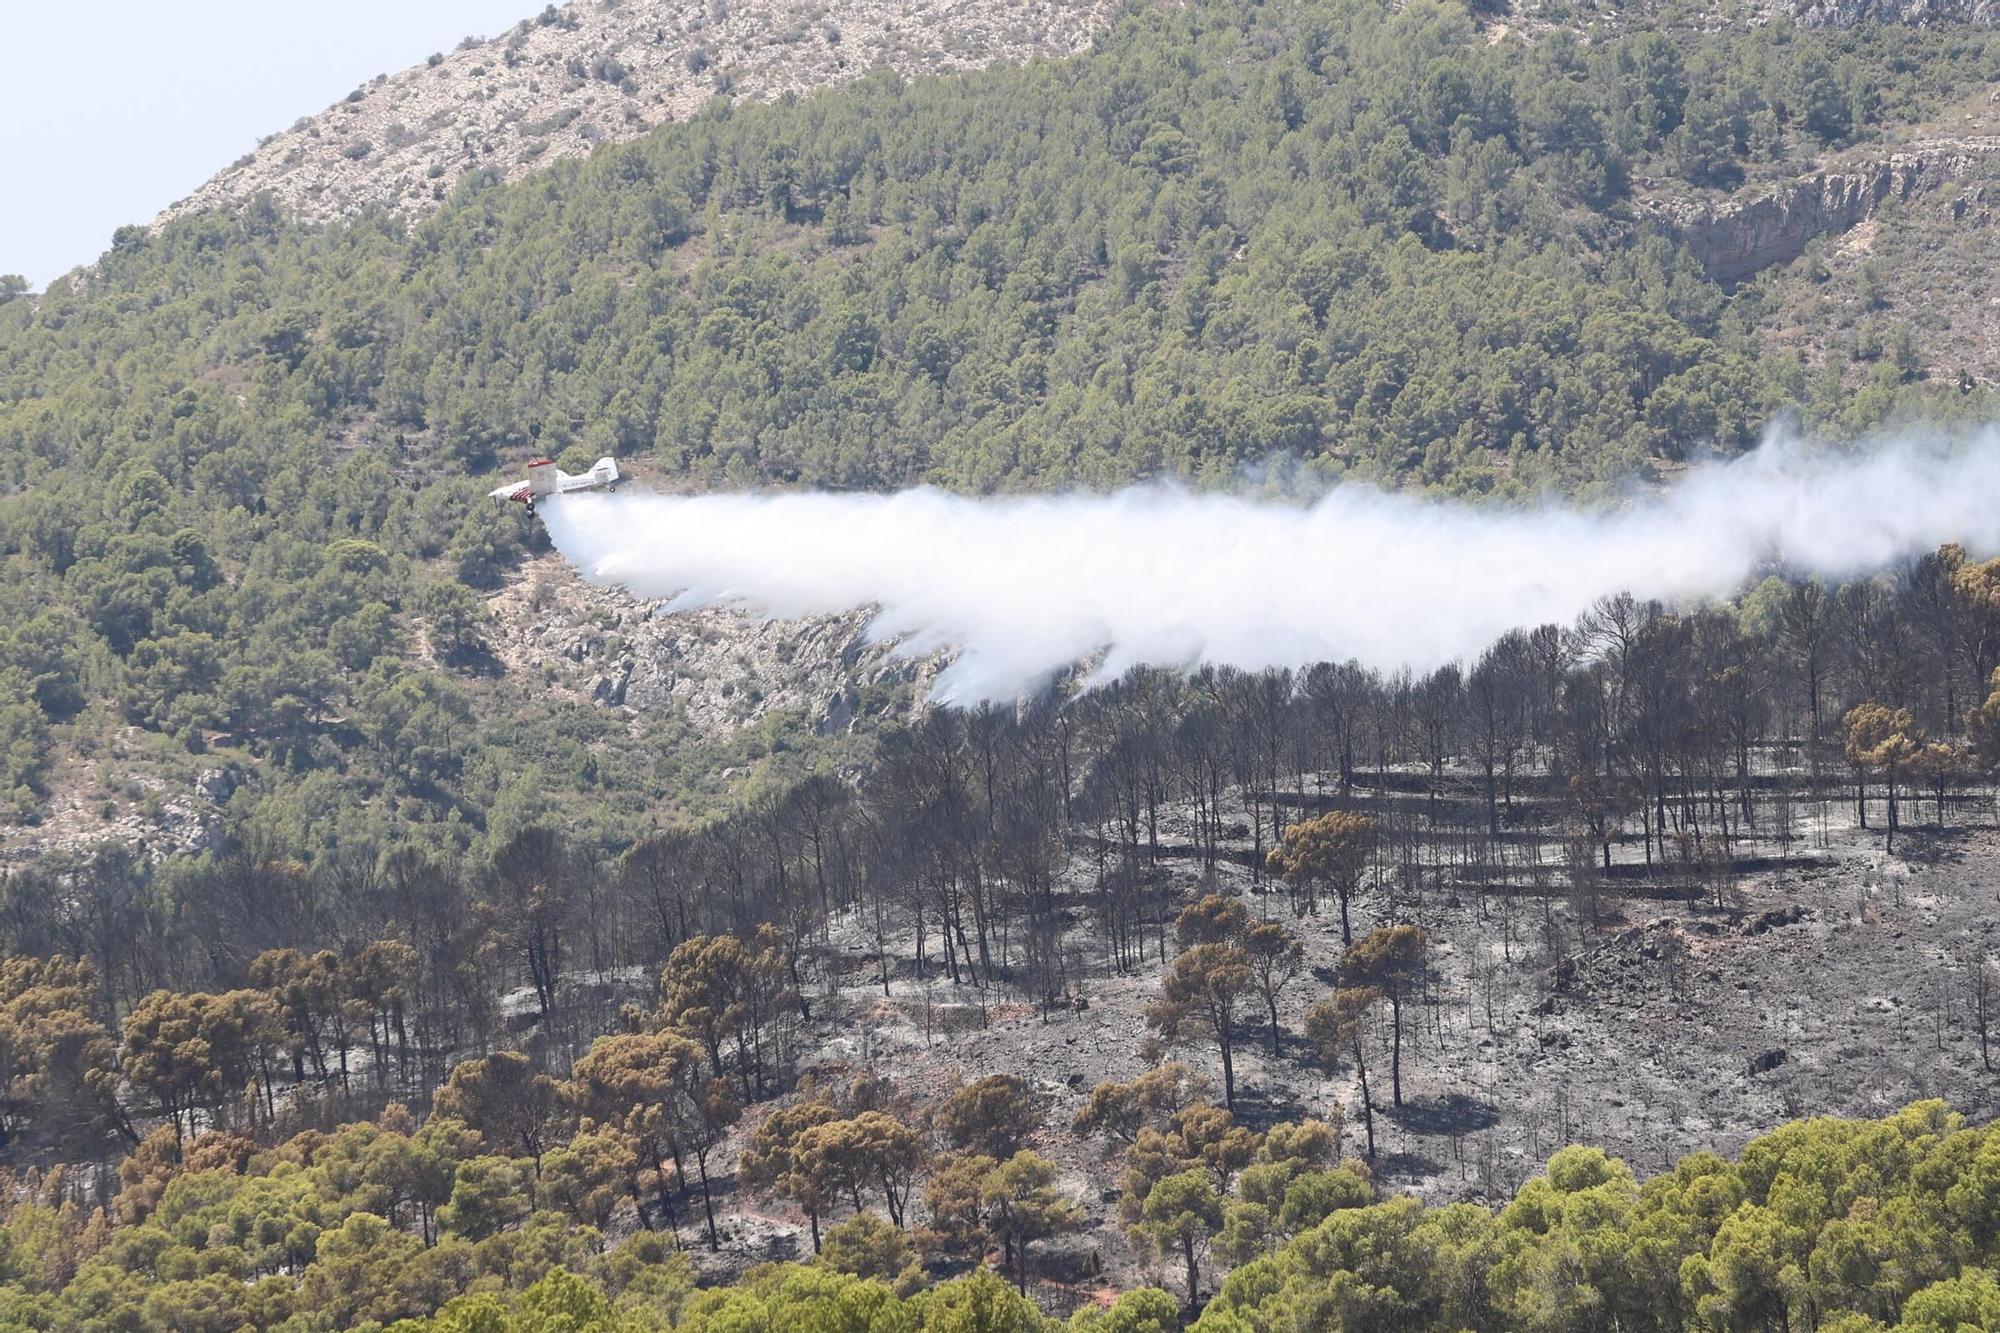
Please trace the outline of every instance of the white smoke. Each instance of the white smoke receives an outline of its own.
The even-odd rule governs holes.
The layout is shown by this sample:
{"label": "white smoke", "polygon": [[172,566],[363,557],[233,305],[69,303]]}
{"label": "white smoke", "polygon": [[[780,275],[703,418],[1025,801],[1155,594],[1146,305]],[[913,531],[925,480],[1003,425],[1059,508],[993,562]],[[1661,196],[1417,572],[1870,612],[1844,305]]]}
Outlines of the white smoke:
{"label": "white smoke", "polygon": [[1013,698],[1066,668],[1102,655],[1101,677],[1141,664],[1186,668],[1209,662],[1251,669],[1353,658],[1376,668],[1428,670],[1450,660],[1470,660],[1507,629],[1572,620],[1601,596],[1620,591],[1673,601],[1732,594],[1768,564],[1836,579],[1873,573],[1952,540],[1980,552],[2000,548],[2000,433],[1949,446],[1900,443],[1847,455],[1777,438],[1736,460],[1696,465],[1672,486],[1601,513],[1550,503],[1532,507],[1477,506],[1339,485],[1310,503],[1266,501],[1155,484],[1102,494],[967,498],[924,487],[895,494],[568,495],[542,508],[553,543],[589,579],[689,608],[721,605],[772,618],[877,607],[870,632],[914,651],[957,650],[935,693],[952,704]]}

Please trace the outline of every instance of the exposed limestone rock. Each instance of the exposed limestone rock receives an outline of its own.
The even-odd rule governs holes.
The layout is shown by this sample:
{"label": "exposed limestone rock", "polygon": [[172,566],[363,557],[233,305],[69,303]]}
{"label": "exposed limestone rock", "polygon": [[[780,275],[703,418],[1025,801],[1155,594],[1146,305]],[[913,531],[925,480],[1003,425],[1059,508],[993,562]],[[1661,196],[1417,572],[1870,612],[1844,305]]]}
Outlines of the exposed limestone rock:
{"label": "exposed limestone rock", "polygon": [[1778,186],[1749,191],[1714,204],[1679,202],[1660,206],[1656,216],[1686,244],[1712,277],[1726,283],[1738,282],[1767,268],[1796,259],[1816,237],[1845,231],[1864,221],[1883,201],[1907,199],[1962,177],[1994,147],[1991,139],[1967,139],[1915,146],[1884,159],[1818,172]]}
{"label": "exposed limestone rock", "polygon": [[242,772],[232,765],[207,769],[198,774],[194,784],[196,793],[204,799],[218,804],[227,800],[245,780]]}
{"label": "exposed limestone rock", "polygon": [[704,737],[720,738],[777,710],[800,712],[822,736],[844,731],[864,712],[910,714],[948,658],[944,653],[912,657],[867,636],[869,612],[766,622],[719,610],[678,612],[576,579],[556,557],[546,557],[495,599],[495,652],[511,672],[546,680],[600,706],[646,712],[677,707]]}
{"label": "exposed limestone rock", "polygon": [[135,778],[132,784],[144,795],[142,801],[113,802],[74,788],[58,792],[50,802],[48,816],[38,825],[0,828],[0,870],[33,864],[51,856],[82,857],[101,846],[122,846],[143,862],[157,863],[172,856],[198,854],[215,846],[221,832],[223,807],[230,794],[246,780],[243,773],[233,767],[205,770],[187,787],[150,776]]}
{"label": "exposed limestone rock", "polygon": [[162,213],[161,221],[185,213],[239,206],[263,190],[302,220],[323,221],[379,205],[413,217],[429,210],[464,172],[487,168],[510,180],[558,158],[584,156],[601,142],[633,139],[668,121],[689,118],[720,91],[761,101],[846,81],[885,66],[910,76],[1079,52],[1115,6],[1107,0],[835,0],[578,0],[485,41],[365,85],[340,103],[265,140],[256,151]]}
{"label": "exposed limestone rock", "polygon": [[1796,0],[1786,7],[1792,18],[1802,27],[1850,27],[1865,23],[1896,23],[1916,25],[1951,22],[1991,26],[2000,14],[2000,5],[1993,0]]}

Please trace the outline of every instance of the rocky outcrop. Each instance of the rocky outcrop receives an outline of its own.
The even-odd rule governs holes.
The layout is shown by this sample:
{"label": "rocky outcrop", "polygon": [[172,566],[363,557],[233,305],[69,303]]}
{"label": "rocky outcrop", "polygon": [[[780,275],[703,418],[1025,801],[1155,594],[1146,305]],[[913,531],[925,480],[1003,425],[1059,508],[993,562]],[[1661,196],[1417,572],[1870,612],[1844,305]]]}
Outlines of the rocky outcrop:
{"label": "rocky outcrop", "polygon": [[1785,7],[1793,20],[1803,27],[1851,27],[1866,23],[1894,23],[1916,25],[1936,23],[1961,23],[1990,26],[2000,17],[2000,4],[1993,0],[1794,0]]}
{"label": "rocky outcrop", "polygon": [[738,98],[768,99],[845,81],[885,66],[913,76],[1079,51],[1115,7],[1111,0],[831,0],[578,0],[559,9],[553,5],[492,41],[474,41],[393,76],[378,77],[332,107],[276,135],[160,216],[234,207],[267,190],[286,211],[308,221],[323,221],[378,205],[412,216],[432,208],[461,174],[483,168],[510,180],[558,158],[586,155],[600,143],[634,138],[666,122],[691,116],[720,91]]}
{"label": "rocky outcrop", "polygon": [[494,600],[496,653],[511,672],[529,679],[556,679],[556,688],[601,706],[645,712],[676,708],[702,736],[718,740],[776,710],[798,713],[822,736],[847,730],[863,713],[909,717],[919,705],[948,654],[904,655],[894,644],[870,640],[868,612],[787,620],[759,620],[720,610],[670,612],[663,603],[639,601],[620,591],[586,585],[551,556]]}
{"label": "rocky outcrop", "polygon": [[51,856],[81,858],[102,846],[122,846],[143,862],[156,863],[172,856],[198,854],[215,846],[222,831],[224,808],[230,797],[249,777],[233,764],[201,769],[190,782],[182,774],[170,778],[151,773],[127,773],[117,797],[83,776],[92,765],[73,758],[60,772],[44,818],[34,825],[0,824],[0,871],[33,864]]}
{"label": "rocky outcrop", "polygon": [[1725,283],[1737,283],[1769,267],[1795,260],[1816,237],[1845,231],[1864,220],[1885,200],[1910,198],[1963,176],[1991,150],[1991,140],[1977,139],[1915,147],[1880,160],[1818,172],[1781,186],[1746,192],[1714,204],[1678,203],[1658,207],[1657,218],[1688,247],[1712,278]]}

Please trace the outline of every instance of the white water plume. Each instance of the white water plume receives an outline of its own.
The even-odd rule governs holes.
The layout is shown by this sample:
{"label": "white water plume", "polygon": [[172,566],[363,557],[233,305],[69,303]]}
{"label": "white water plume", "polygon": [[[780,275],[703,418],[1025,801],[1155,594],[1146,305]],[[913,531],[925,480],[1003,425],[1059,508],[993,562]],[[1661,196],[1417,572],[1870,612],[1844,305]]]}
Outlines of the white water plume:
{"label": "white water plume", "polygon": [[925,487],[893,494],[570,494],[542,509],[553,543],[590,580],[672,600],[673,609],[718,606],[779,618],[875,607],[871,633],[920,653],[947,646],[957,653],[934,693],[944,703],[1012,699],[1069,666],[1101,656],[1100,678],[1143,664],[1187,668],[1210,662],[1248,669],[1352,658],[1384,670],[1470,660],[1507,629],[1572,620],[1607,593],[1680,601],[1731,594],[1768,566],[1836,579],[1874,573],[1953,540],[1982,553],[2000,548],[2000,435],[1990,432],[1952,447],[1901,442],[1845,454],[1776,439],[1735,460],[1696,465],[1671,486],[1598,513],[1551,502],[1531,507],[1477,506],[1343,484],[1308,502],[1274,502],[1150,483],[1112,493],[968,498]]}

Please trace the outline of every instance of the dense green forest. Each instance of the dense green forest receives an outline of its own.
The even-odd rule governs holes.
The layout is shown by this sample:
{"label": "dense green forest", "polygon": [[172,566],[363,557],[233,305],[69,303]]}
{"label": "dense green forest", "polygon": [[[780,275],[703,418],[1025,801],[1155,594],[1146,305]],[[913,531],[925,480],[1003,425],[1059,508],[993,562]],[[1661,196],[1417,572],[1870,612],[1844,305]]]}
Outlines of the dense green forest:
{"label": "dense green forest", "polygon": [[1995,37],[1962,27],[1712,28],[1676,15],[1494,40],[1459,6],[1340,2],[1134,8],[1082,59],[907,84],[890,77],[774,106],[729,106],[506,188],[468,177],[439,214],[410,231],[386,216],[308,231],[267,206],[120,232],[102,262],[43,295],[0,304],[0,673],[0,790],[18,820],[46,810],[53,756],[164,766],[209,748],[258,775],[231,805],[233,823],[314,858],[328,841],[413,837],[465,851],[504,834],[515,810],[552,797],[615,844],[652,810],[698,811],[724,796],[712,774],[809,767],[784,717],[716,754],[665,714],[631,726],[588,706],[532,710],[482,672],[482,602],[539,536],[478,496],[493,472],[533,455],[619,454],[673,484],[1056,486],[1171,473],[1213,483],[1278,454],[1324,473],[1502,496],[1604,487],[1699,448],[1739,449],[1780,408],[1831,434],[1854,434],[1905,411],[1945,420],[1986,411],[1986,398],[1903,358],[1826,374],[1759,354],[1759,287],[1723,291],[1633,206],[1634,180],[1725,188],[1916,120],[2000,71]]}

